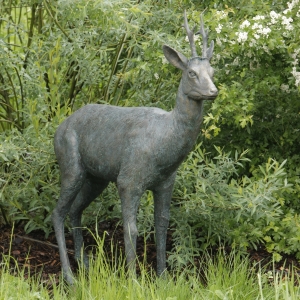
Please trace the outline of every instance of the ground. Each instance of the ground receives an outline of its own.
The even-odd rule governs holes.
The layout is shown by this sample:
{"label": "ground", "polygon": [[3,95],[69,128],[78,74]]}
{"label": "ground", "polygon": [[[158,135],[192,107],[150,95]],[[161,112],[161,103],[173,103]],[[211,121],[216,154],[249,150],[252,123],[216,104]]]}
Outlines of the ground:
{"label": "ground", "polygon": [[[21,268],[25,267],[26,271],[24,275],[26,277],[30,274],[40,273],[43,282],[51,282],[50,277],[55,278],[58,282],[61,271],[61,267],[57,244],[54,233],[50,234],[46,239],[43,231],[36,231],[26,234],[22,226],[15,228],[13,232],[11,227],[3,225],[0,229],[0,263],[2,255],[11,256],[11,265],[17,265]],[[123,229],[118,220],[103,222],[98,225],[98,234],[101,238],[105,234],[105,242],[104,247],[110,258],[111,244],[117,249],[124,254]],[[143,238],[139,237],[137,243],[137,253],[142,262],[146,253],[147,266],[156,269],[156,252],[153,237],[148,240],[146,246]],[[73,239],[71,233],[66,233],[66,243],[69,254],[70,261],[72,269],[76,271],[77,265],[73,257]],[[97,244],[91,231],[86,230],[84,233],[84,242],[88,252]],[[171,251],[171,233],[168,234],[167,250]]]}
{"label": "ground", "polygon": [[[29,273],[34,274],[39,273],[43,282],[50,284],[50,277],[55,278],[58,282],[61,271],[61,267],[59,255],[54,234],[50,234],[47,240],[43,231],[36,231],[26,234],[21,226],[15,228],[13,233],[9,226],[2,226],[0,229],[0,255],[11,255],[11,265],[17,265],[21,268],[25,267],[27,269],[23,276],[27,277]],[[108,254],[108,258],[111,250],[111,244],[120,251],[124,253],[123,230],[119,224],[118,220],[103,222],[98,225],[98,233],[101,238],[104,232],[107,232],[104,247]],[[137,243],[137,252],[139,259],[143,261],[144,255],[146,255],[147,267],[156,269],[156,253],[154,241],[154,237],[151,237],[145,245],[144,240],[141,236]],[[299,276],[300,264],[296,258],[292,256],[284,256],[282,260],[275,264],[275,270],[286,274],[290,274],[292,268]],[[255,262],[260,262],[264,265],[272,260],[272,256],[262,246],[255,250],[249,250],[250,259]],[[73,241],[70,234],[66,234],[66,242],[69,253],[70,261],[73,271],[77,266],[73,258]],[[84,234],[85,244],[89,251],[96,244],[91,232],[87,231]],[[171,231],[169,231],[167,242],[167,251],[171,251],[172,247]],[[270,264],[270,270],[274,267]]]}

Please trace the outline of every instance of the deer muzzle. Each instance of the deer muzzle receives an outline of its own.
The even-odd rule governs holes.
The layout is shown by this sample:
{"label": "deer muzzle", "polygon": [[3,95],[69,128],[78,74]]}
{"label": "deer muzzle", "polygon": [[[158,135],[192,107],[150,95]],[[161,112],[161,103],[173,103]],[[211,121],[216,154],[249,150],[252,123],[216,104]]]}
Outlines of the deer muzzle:
{"label": "deer muzzle", "polygon": [[207,94],[203,96],[206,98],[204,99],[210,100],[214,100],[218,95],[218,90],[215,86],[214,84],[209,90]]}

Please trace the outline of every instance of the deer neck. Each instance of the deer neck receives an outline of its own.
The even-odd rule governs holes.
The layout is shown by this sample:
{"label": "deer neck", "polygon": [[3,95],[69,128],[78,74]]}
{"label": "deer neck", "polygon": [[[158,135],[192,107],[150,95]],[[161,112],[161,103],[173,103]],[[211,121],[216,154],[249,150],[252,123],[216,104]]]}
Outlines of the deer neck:
{"label": "deer neck", "polygon": [[179,87],[176,99],[176,103],[174,108],[172,112],[173,123],[178,131],[187,135],[186,138],[196,140],[199,132],[203,117],[203,106],[204,100],[195,100],[191,99],[183,93],[182,88],[182,82],[181,80]]}

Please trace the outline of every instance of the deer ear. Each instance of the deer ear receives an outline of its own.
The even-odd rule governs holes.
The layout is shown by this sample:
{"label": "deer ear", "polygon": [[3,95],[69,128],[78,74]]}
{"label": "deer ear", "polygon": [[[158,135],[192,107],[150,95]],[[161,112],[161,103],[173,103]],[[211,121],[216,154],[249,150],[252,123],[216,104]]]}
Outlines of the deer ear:
{"label": "deer ear", "polygon": [[182,70],[185,70],[187,66],[188,62],[188,59],[182,54],[178,52],[172,48],[166,45],[163,45],[163,51],[166,58],[171,64],[178,68]]}
{"label": "deer ear", "polygon": [[214,41],[211,41],[211,43],[209,49],[207,51],[207,57],[209,61],[211,59],[213,55],[214,45]]}

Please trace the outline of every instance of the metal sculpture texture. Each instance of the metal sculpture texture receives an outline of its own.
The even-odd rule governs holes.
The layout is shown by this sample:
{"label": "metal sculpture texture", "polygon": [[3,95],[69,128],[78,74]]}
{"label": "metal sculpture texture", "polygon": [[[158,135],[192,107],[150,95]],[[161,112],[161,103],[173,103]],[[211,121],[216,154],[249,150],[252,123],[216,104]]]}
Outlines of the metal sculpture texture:
{"label": "metal sculpture texture", "polygon": [[[190,59],[165,44],[162,49],[166,58],[172,65],[182,70],[182,77],[177,94],[175,107],[170,113],[157,108],[141,107],[119,107],[106,105],[90,104],[83,107],[65,120],[57,129],[54,140],[55,150],[61,173],[61,190],[58,202],[53,212],[52,217],[62,265],[63,275],[69,283],[73,283],[73,276],[71,270],[66,248],[64,230],[64,221],[68,213],[72,224],[75,249],[75,259],[80,260],[83,243],[81,224],[81,216],[84,209],[102,192],[109,182],[116,182],[121,201],[126,257],[128,266],[135,270],[135,258],[136,240],[138,233],[136,223],[136,217],[140,199],[145,190],[150,190],[154,193],[155,226],[157,249],[157,274],[161,275],[166,267],[166,237],[169,220],[169,214],[172,192],[177,169],[186,156],[192,149],[199,133],[202,120],[203,100],[214,100],[219,92],[213,82],[213,69],[209,62],[213,54],[214,45],[213,40],[208,49],[207,44],[208,37],[202,19],[199,33],[202,35],[203,45],[202,58],[197,55],[194,40],[194,32],[190,29],[184,12],[184,26],[187,32],[192,54]],[[88,256],[83,252],[83,261],[88,267]]]}

